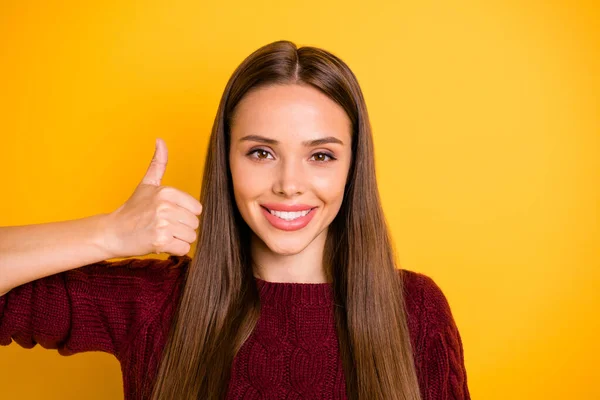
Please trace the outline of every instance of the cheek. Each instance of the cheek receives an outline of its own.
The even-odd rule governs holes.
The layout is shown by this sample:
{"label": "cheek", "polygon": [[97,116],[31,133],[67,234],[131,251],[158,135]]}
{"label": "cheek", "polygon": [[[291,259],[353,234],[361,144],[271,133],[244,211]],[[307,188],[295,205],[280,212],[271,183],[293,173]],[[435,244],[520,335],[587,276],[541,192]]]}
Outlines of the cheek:
{"label": "cheek", "polygon": [[342,172],[334,174],[329,174],[326,176],[314,176],[312,182],[312,186],[321,200],[329,206],[339,207],[342,203],[346,180],[346,175]]}
{"label": "cheek", "polygon": [[238,208],[244,208],[244,203],[256,199],[264,192],[266,183],[264,178],[261,179],[261,176],[251,169],[241,163],[232,163],[231,168],[232,178],[235,198],[238,203]]}

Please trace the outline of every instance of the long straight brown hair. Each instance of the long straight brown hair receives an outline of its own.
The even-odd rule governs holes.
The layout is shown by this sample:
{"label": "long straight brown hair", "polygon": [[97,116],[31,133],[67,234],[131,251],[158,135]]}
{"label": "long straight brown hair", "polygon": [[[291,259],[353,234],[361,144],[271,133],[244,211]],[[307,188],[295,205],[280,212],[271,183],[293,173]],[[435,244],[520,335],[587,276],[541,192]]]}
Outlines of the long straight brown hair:
{"label": "long straight brown hair", "polygon": [[200,200],[203,210],[196,252],[185,274],[182,290],[153,388],[152,399],[222,399],[226,397],[232,364],[236,354],[255,327],[260,313],[260,303],[251,265],[249,242],[251,232],[235,205],[232,182],[228,159],[231,121],[236,106],[248,91],[265,85],[282,84],[311,85],[342,106],[352,122],[352,161],[340,211],[329,227],[323,261],[333,282],[335,305],[334,314],[346,384],[347,397],[351,400],[421,400],[406,317],[402,276],[396,268],[393,249],[380,201],[376,179],[372,133],[364,99],[356,77],[345,63],[330,52],[314,47],[298,47],[290,41],[278,41],[260,48],[247,57],[234,72],[224,90],[213,126],[206,158]]}

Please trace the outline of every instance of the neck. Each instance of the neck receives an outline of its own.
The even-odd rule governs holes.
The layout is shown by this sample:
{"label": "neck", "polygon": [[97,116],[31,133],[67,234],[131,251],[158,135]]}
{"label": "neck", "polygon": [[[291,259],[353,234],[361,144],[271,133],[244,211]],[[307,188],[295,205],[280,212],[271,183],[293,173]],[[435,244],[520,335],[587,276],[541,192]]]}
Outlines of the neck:
{"label": "neck", "polygon": [[254,276],[265,281],[272,282],[307,283],[328,283],[327,276],[323,262],[323,255],[327,230],[325,230],[311,242],[308,246],[298,253],[292,254],[283,254],[272,251],[260,238],[253,234],[251,240],[251,252],[253,264],[253,270]]}

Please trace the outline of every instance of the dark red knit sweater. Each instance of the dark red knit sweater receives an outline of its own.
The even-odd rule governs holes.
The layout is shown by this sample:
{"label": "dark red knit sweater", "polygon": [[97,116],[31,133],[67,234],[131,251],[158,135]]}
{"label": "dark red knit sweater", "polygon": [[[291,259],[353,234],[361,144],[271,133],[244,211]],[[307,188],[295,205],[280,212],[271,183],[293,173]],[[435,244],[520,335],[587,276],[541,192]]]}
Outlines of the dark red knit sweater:
{"label": "dark red knit sweater", "polygon": [[[167,260],[131,258],[113,262],[102,261],[33,281],[15,288],[0,298],[0,345],[10,345],[11,339],[24,348],[31,348],[38,343],[44,348],[55,349],[64,356],[87,351],[104,351],[116,356],[122,367],[125,399],[149,399],[149,392],[142,389],[149,378],[153,383],[181,286],[182,278],[191,257],[170,255]],[[313,284],[268,282],[255,278],[260,294],[262,309],[258,324],[234,359],[227,399],[346,399],[345,383],[334,324],[332,285],[327,283]],[[409,328],[423,400],[470,399],[461,340],[446,297],[430,277],[404,269]]]}

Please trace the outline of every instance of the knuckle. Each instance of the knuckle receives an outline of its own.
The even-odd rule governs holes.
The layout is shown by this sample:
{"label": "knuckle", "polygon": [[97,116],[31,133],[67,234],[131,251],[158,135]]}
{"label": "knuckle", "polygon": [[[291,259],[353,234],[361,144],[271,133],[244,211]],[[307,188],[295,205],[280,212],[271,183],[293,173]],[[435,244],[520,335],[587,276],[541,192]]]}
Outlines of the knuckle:
{"label": "knuckle", "polygon": [[152,242],[153,247],[154,246],[162,246],[168,243],[169,238],[168,237],[164,232],[164,230],[159,230],[159,231],[155,236]]}
{"label": "knuckle", "polygon": [[169,221],[166,219],[162,218],[158,220],[156,224],[156,230],[159,231],[165,230],[168,225],[169,227]]}
{"label": "knuckle", "polygon": [[173,187],[169,186],[161,186],[158,190],[158,194],[163,198],[168,197],[172,195],[175,189]]}
{"label": "knuckle", "polygon": [[157,215],[164,215],[164,213],[168,212],[172,207],[171,203],[170,202],[166,200],[163,200],[159,202],[156,208],[156,211]]}

